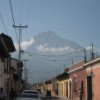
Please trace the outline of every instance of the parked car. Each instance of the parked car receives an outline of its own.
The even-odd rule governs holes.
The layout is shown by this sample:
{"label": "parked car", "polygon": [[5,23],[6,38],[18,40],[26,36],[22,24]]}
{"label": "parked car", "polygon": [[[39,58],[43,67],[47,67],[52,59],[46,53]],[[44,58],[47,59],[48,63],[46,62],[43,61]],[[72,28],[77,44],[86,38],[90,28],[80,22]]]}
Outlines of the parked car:
{"label": "parked car", "polygon": [[39,91],[35,90],[23,90],[22,93],[27,93],[32,94],[30,93],[34,94],[39,95]]}
{"label": "parked car", "polygon": [[18,95],[15,100],[41,100],[39,92],[36,90],[24,90],[20,95],[19,93],[19,97]]}

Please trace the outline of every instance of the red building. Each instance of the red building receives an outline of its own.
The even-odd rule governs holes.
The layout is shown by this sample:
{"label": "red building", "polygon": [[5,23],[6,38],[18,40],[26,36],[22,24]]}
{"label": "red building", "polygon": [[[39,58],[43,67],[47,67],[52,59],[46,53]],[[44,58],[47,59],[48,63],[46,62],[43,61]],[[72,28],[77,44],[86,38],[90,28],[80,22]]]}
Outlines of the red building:
{"label": "red building", "polygon": [[100,57],[96,57],[98,58],[95,58],[87,62],[83,61],[80,62],[71,66],[67,72],[69,76],[70,84],[70,88],[69,90],[70,94],[70,98],[73,100],[100,100]]}
{"label": "red building", "polygon": [[84,65],[84,66],[86,70],[86,92],[87,96],[86,94],[87,100],[100,100],[100,57],[97,58],[90,61],[85,64]]}
{"label": "red building", "polygon": [[85,83],[86,79],[86,73],[85,69],[83,65],[85,64],[85,61],[81,61],[81,62],[75,64],[70,67],[69,66],[69,71],[67,73],[69,74],[70,86],[70,91],[69,89],[70,94],[70,98],[73,100],[81,100],[81,98],[84,98],[82,100],[85,100],[86,94],[86,86],[85,88],[86,84],[86,81]]}

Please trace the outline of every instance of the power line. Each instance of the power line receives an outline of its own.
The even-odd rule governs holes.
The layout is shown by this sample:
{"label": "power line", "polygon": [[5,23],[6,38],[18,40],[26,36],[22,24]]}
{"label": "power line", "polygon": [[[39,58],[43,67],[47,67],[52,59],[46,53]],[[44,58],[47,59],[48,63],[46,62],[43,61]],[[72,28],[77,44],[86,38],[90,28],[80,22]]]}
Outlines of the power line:
{"label": "power line", "polygon": [[79,51],[77,51],[70,53],[59,55],[44,55],[38,54],[31,52],[27,52],[29,51],[25,52],[27,51],[24,52],[31,55],[30,56],[34,55],[39,56],[51,57],[64,56],[74,54],[78,53],[83,51],[83,49]]}
{"label": "power line", "polygon": [[27,82],[27,73],[26,62],[30,60],[23,60],[25,64],[24,65],[24,78]]}
{"label": "power line", "polygon": [[[28,12],[26,16],[26,24],[27,26],[29,22],[30,12],[32,1],[33,0],[28,0],[29,2],[29,6],[26,8],[28,8]],[[27,28],[26,31],[27,33]]]}
{"label": "power line", "polygon": [[11,2],[11,0],[9,0],[10,8],[13,21],[14,26],[15,24],[14,15],[13,14],[13,10]]}
{"label": "power line", "polygon": [[29,3],[28,15],[27,16],[26,23],[28,24],[30,12],[31,4],[32,4],[32,0],[30,0]]}
{"label": "power line", "polygon": [[8,36],[8,32],[3,20],[1,13],[0,12],[0,17],[3,25]]}
{"label": "power line", "polygon": [[22,23],[22,8],[23,4],[22,6],[23,1],[21,0],[20,3],[20,23]]}
{"label": "power line", "polygon": [[[13,14],[13,10],[11,2],[11,0],[9,0],[10,8],[11,13],[13,22],[13,25],[15,25],[14,15]],[[18,43],[18,39],[17,32],[16,28],[14,28],[17,40]]]}

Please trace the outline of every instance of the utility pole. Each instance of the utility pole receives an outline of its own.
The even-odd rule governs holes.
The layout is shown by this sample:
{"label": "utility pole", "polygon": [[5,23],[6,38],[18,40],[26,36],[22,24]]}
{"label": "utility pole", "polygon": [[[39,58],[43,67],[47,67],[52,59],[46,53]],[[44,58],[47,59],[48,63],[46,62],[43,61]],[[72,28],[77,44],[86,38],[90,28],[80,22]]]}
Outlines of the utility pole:
{"label": "utility pole", "polygon": [[26,62],[30,60],[23,60],[24,62],[24,82],[25,80],[24,88],[28,87],[27,86],[27,76],[28,78],[27,72],[28,74],[26,66]]}
{"label": "utility pole", "polygon": [[94,47],[92,42],[91,46],[92,44],[92,59],[94,59],[94,49],[93,51]]}
{"label": "utility pole", "polygon": [[24,78],[26,82],[27,80],[27,73],[26,62],[30,60],[23,60],[24,62]]}
{"label": "utility pole", "polygon": [[19,46],[19,57],[18,57],[20,62],[21,58],[21,44],[22,34],[22,30],[23,28],[27,28],[28,26],[27,25],[23,26],[21,24],[17,26],[15,25],[13,25],[14,28],[18,28],[19,32],[19,38],[18,42]]}
{"label": "utility pole", "polygon": [[83,52],[84,50],[84,57],[85,63],[87,59],[86,54],[86,49],[84,48]]}

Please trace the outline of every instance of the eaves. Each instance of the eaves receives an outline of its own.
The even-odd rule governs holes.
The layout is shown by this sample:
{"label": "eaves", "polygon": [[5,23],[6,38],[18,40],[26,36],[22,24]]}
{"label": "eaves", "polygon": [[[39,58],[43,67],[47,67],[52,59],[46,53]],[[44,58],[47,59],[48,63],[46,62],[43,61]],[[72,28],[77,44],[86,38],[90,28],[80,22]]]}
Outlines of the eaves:
{"label": "eaves", "polygon": [[74,69],[67,72],[69,74],[80,71],[84,69],[84,66],[80,66],[80,67]]}

